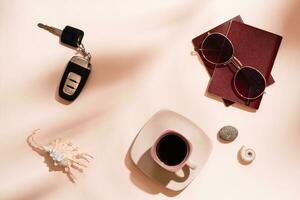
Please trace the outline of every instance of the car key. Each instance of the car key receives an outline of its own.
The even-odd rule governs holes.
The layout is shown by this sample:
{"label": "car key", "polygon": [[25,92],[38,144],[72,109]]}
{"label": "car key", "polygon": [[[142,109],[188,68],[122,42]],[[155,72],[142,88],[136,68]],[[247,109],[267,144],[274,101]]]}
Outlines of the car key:
{"label": "car key", "polygon": [[44,29],[60,37],[60,41],[63,43],[72,47],[78,48],[81,44],[82,38],[83,40],[84,32],[81,30],[70,26],[66,26],[63,30],[50,26],[40,23],[37,26]]}
{"label": "car key", "polygon": [[63,30],[53,27],[49,26],[39,23],[38,26],[60,37],[61,42],[77,49],[83,56],[73,56],[69,62],[65,70],[60,83],[58,92],[60,97],[66,100],[71,101],[75,100],[78,96],[82,90],[87,80],[91,70],[92,65],[91,64],[91,54],[86,51],[82,43],[81,43],[84,33],[83,31],[76,28],[70,26],[66,26]]}
{"label": "car key", "polygon": [[91,65],[89,62],[89,60],[83,57],[79,56],[73,56],[69,62],[65,70],[60,83],[59,90],[59,96],[66,100],[71,101],[75,100],[80,93],[84,86],[87,80],[91,70]]}

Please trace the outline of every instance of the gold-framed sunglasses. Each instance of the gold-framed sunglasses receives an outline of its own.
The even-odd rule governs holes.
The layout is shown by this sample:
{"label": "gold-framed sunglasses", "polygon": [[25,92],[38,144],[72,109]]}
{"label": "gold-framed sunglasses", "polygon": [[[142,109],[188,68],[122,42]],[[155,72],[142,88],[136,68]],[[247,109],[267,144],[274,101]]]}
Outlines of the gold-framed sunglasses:
{"label": "gold-framed sunglasses", "polygon": [[245,100],[247,100],[247,104],[249,104],[251,100],[254,100],[258,98],[263,95],[266,87],[266,82],[265,78],[261,72],[255,68],[251,66],[244,66],[234,55],[234,47],[231,41],[228,37],[221,33],[218,32],[208,33],[208,34],[203,41],[199,49],[204,59],[210,63],[217,65],[224,65],[231,64],[238,70],[234,73],[233,82],[234,92],[240,97]]}

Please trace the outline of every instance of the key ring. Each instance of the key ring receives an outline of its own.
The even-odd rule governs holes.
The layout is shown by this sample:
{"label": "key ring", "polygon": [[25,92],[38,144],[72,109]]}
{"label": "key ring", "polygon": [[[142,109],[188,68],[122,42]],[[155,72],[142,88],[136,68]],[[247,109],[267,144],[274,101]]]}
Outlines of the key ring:
{"label": "key ring", "polygon": [[90,53],[86,51],[86,50],[83,44],[81,43],[78,47],[79,52],[80,50],[80,54],[81,52],[84,57],[85,58],[89,61],[87,62],[90,62],[92,57]]}
{"label": "key ring", "polygon": [[[81,30],[70,26],[66,26],[63,30],[50,26],[39,23],[38,27],[42,28],[60,37],[60,42],[72,48],[72,50],[76,50],[76,55],[71,58],[69,62],[61,79],[60,85],[58,90],[59,96],[68,101],[72,101],[76,99],[86,82],[91,70],[92,66],[90,62],[92,57],[90,53],[86,51],[86,50],[82,42],[83,37],[85,33]],[[82,54],[79,57],[78,54]]]}

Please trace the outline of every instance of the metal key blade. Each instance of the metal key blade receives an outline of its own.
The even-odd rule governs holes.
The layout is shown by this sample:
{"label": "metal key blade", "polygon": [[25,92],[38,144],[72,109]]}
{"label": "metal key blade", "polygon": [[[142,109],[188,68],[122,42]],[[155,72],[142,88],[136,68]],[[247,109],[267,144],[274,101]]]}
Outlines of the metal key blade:
{"label": "metal key blade", "polygon": [[54,27],[50,26],[40,23],[38,23],[38,27],[39,27],[48,31],[55,35],[60,36],[61,36],[62,32],[63,31],[59,29]]}

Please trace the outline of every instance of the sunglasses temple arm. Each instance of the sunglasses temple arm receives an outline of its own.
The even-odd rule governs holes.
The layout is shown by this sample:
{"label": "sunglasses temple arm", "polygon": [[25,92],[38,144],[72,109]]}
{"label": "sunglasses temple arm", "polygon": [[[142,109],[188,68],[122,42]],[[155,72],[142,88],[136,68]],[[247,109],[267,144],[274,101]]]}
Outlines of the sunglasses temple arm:
{"label": "sunglasses temple arm", "polygon": [[250,105],[250,100],[248,98],[245,102],[245,105],[248,106]]}
{"label": "sunglasses temple arm", "polygon": [[242,61],[238,61],[240,60],[238,59],[234,56],[232,60],[232,64],[238,69],[239,69],[243,66],[241,62]]}

